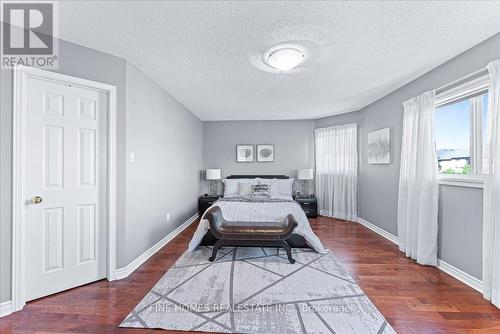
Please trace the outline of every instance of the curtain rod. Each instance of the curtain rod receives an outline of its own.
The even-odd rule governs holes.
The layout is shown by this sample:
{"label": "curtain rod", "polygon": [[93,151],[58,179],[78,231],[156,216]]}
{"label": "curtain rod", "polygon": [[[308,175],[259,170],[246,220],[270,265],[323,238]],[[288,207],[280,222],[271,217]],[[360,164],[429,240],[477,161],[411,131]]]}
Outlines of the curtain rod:
{"label": "curtain rod", "polygon": [[465,82],[469,81],[473,79],[481,77],[485,75],[488,75],[488,70],[485,66],[483,68],[479,70],[460,78],[450,83],[443,85],[436,89],[436,95],[438,95]]}

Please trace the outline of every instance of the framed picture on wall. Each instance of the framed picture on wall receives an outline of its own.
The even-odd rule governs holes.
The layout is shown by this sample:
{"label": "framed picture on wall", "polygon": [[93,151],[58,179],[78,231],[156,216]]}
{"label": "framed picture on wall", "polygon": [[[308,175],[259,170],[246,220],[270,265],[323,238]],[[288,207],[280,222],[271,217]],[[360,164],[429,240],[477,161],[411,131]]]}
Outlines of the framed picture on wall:
{"label": "framed picture on wall", "polygon": [[257,146],[257,161],[260,162],[274,162],[274,145],[272,144],[260,144],[258,145]]}
{"label": "framed picture on wall", "polygon": [[241,163],[248,162],[254,162],[254,146],[252,145],[248,145],[244,144],[246,145],[236,145],[236,161]]}
{"label": "framed picture on wall", "polygon": [[390,164],[390,128],[385,128],[380,130],[371,132],[368,135],[368,164]]}

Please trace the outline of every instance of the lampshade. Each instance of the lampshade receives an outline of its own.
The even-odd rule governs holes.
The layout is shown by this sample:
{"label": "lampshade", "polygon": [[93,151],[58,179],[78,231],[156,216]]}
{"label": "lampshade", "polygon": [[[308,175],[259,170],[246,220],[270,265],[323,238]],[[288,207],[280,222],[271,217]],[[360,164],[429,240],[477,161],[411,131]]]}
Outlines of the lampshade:
{"label": "lampshade", "polygon": [[313,169],[299,169],[298,172],[298,179],[301,180],[312,180],[313,178]]}
{"label": "lampshade", "polygon": [[206,169],[206,180],[220,180],[221,178],[221,169]]}

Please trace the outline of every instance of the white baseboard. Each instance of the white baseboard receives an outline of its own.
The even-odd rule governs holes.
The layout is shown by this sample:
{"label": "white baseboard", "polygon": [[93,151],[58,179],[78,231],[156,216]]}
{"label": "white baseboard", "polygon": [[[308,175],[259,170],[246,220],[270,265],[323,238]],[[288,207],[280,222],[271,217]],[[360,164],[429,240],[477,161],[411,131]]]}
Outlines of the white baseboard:
{"label": "white baseboard", "polygon": [[[483,282],[467,273],[453,266],[442,260],[438,259],[437,268],[448,274],[458,280],[474,289],[481,293],[483,292]],[[396,236],[367,221],[359,217],[358,218],[358,222],[368,228],[397,245],[399,245],[399,238]]]}
{"label": "white baseboard", "polygon": [[357,221],[361,224],[378,234],[389,240],[397,245],[399,244],[399,240],[398,237],[390,233],[371,223],[359,217],[358,217]]}
{"label": "white baseboard", "polygon": [[453,277],[483,294],[483,282],[467,273],[453,266],[442,260],[438,259],[437,268],[448,274]]}
{"label": "white baseboard", "polygon": [[6,301],[1,303],[0,304],[0,317],[3,317],[13,313],[13,308],[12,301]]}
{"label": "white baseboard", "polygon": [[115,271],[116,279],[122,279],[127,277],[141,265],[168,243],[172,240],[185,229],[195,220],[199,217],[199,213],[196,213],[173,231],[166,236],[161,240],[151,247],[130,263],[125,267],[119,268]]}

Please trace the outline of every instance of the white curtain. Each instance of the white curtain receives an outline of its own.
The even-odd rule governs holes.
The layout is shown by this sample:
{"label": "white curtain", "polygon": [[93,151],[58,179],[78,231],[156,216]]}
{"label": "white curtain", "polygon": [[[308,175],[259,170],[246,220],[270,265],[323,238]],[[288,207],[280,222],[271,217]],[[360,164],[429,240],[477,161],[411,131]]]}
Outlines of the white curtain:
{"label": "white curtain", "polygon": [[316,129],[315,134],[316,164],[316,189],[318,200],[318,204],[319,214],[326,216],[349,220],[357,220],[357,166],[358,162],[357,147],[357,124],[349,124],[345,125]]}
{"label": "white curtain", "polygon": [[485,156],[488,157],[485,169],[485,180],[483,196],[483,289],[484,297],[500,308],[500,60],[489,63],[488,68],[490,78],[490,82],[488,92],[488,115],[487,138],[485,149]]}
{"label": "white curtain", "polygon": [[433,124],[435,94],[433,90],[403,102],[404,113],[403,117],[402,142],[399,187],[398,200],[398,227],[399,247],[401,251],[406,253],[406,256],[415,259],[419,264],[428,265],[437,265],[438,208],[437,159],[434,145]]}

